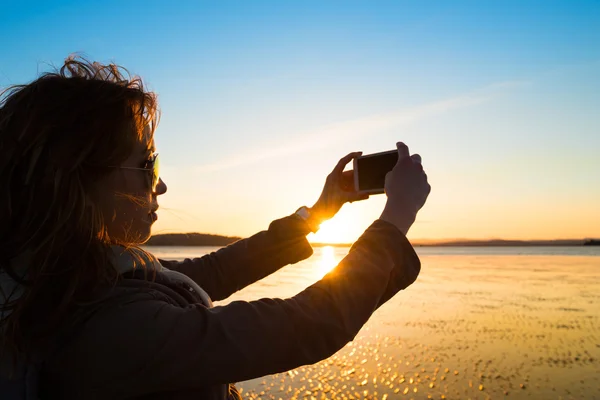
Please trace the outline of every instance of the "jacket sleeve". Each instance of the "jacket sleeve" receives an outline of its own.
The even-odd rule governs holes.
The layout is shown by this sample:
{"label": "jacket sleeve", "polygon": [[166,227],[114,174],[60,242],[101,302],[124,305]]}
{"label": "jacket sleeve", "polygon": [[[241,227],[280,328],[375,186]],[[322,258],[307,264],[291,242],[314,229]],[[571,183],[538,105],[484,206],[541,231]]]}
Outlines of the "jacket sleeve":
{"label": "jacket sleeve", "polygon": [[250,302],[239,301],[209,309],[199,305],[180,308],[152,298],[137,302],[130,302],[97,316],[91,320],[78,344],[69,351],[60,353],[64,357],[86,354],[86,363],[70,372],[70,377],[78,387],[85,384],[89,391],[123,397],[188,388],[242,381],[291,369],[327,358],[351,341],[381,303],[414,282],[420,270],[420,262],[411,245],[400,231],[387,222],[375,221],[359,239],[339,265],[321,280],[289,299],[266,299]]}
{"label": "jacket sleeve", "polygon": [[310,232],[306,222],[294,216],[289,216],[272,222],[267,230],[258,233],[248,238],[236,242],[217,251],[199,258],[189,259],[182,261],[173,261],[159,260],[166,268],[180,272],[190,277],[207,292],[213,301],[223,300],[232,294],[280,269],[284,266],[298,262],[312,256],[313,250],[305,236]]}

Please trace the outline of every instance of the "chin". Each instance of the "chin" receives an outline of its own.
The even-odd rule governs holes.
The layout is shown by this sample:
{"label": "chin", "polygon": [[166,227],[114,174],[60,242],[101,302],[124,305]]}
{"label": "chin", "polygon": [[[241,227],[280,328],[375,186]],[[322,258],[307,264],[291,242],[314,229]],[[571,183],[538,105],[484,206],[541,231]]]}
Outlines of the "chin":
{"label": "chin", "polygon": [[137,236],[136,237],[137,244],[141,245],[142,244],[146,243],[150,238],[152,235],[150,227],[147,228],[149,229],[139,231]]}
{"label": "chin", "polygon": [[139,220],[138,220],[134,230],[137,234],[133,237],[136,239],[137,244],[144,244],[149,240],[152,235],[152,226],[155,221],[148,216],[145,216]]}
{"label": "chin", "polygon": [[132,229],[123,241],[129,245],[142,245],[150,239],[151,235],[151,229],[150,224],[146,226],[142,226],[137,229]]}
{"label": "chin", "polygon": [[137,241],[137,243],[135,244],[141,245],[145,244],[150,238],[151,236],[150,232],[149,234],[145,235],[141,235]]}
{"label": "chin", "polygon": [[132,220],[130,220],[124,223],[117,221],[108,226],[108,235],[112,243],[128,246],[135,246],[144,244],[149,240],[152,234],[152,227],[153,221],[143,218]]}

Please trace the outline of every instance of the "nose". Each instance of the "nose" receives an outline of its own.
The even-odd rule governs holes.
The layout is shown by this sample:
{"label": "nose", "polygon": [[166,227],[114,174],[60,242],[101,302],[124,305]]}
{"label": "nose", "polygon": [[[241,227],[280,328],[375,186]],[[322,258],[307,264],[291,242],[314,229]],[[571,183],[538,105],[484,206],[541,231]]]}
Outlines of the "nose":
{"label": "nose", "polygon": [[163,180],[161,179],[163,178],[159,178],[159,181],[157,185],[155,190],[157,195],[161,195],[167,192],[167,186]]}

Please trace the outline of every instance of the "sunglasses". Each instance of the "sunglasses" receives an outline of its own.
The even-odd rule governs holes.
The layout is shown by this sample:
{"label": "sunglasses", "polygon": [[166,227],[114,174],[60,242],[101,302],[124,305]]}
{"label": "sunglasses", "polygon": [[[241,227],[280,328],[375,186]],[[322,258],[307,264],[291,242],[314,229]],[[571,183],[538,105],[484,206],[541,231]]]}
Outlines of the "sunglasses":
{"label": "sunglasses", "polygon": [[131,167],[122,167],[124,166],[113,167],[116,168],[134,170],[140,170],[148,172],[151,176],[151,185],[152,191],[155,191],[159,181],[159,162],[158,153],[154,153],[151,158],[147,160],[143,168]]}

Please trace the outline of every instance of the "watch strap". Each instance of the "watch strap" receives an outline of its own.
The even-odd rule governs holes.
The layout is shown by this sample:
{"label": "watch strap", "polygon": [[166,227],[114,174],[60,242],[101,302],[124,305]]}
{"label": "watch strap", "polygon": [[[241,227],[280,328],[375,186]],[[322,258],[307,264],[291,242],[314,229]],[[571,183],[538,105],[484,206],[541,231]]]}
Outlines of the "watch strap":
{"label": "watch strap", "polygon": [[319,229],[319,224],[317,224],[311,213],[309,208],[305,206],[302,206],[296,211],[294,215],[306,222],[307,226],[308,226],[310,231],[314,233],[318,231]]}

